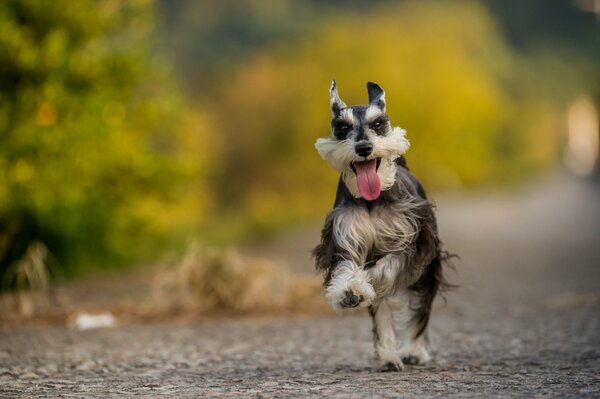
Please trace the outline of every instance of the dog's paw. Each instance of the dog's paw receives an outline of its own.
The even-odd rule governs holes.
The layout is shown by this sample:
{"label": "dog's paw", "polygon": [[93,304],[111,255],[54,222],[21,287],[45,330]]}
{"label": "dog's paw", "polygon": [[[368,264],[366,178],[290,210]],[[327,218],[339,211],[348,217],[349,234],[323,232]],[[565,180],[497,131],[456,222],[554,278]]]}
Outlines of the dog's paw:
{"label": "dog's paw", "polygon": [[403,363],[409,365],[416,365],[421,364],[421,358],[416,356],[410,355],[402,357],[402,359]]}
{"label": "dog's paw", "polygon": [[360,303],[364,301],[364,299],[363,295],[355,295],[353,291],[349,290],[345,292],[345,296],[342,300],[341,305],[344,307],[353,308],[359,306]]}
{"label": "dog's paw", "polygon": [[427,350],[423,346],[419,346],[408,350],[401,350],[401,358],[404,364],[411,365],[422,365],[428,363],[431,358]]}
{"label": "dog's paw", "polygon": [[367,273],[361,269],[352,269],[350,270],[343,270],[339,273],[335,274],[326,289],[326,298],[332,307],[337,310],[352,308],[369,306],[375,298],[375,292],[368,279]]}
{"label": "dog's paw", "polygon": [[379,372],[398,372],[403,370],[404,368],[402,361],[399,360],[395,361],[387,361],[383,363],[381,363],[378,369]]}

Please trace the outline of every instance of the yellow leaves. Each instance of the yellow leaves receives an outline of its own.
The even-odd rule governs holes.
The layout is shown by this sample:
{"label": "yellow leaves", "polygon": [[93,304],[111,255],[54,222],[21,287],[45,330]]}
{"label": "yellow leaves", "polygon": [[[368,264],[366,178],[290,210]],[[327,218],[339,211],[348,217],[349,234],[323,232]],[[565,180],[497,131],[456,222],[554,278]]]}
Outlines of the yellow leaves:
{"label": "yellow leaves", "polygon": [[104,106],[102,114],[104,122],[108,125],[112,127],[116,127],[120,126],[123,122],[125,118],[126,114],[126,110],[123,104],[119,102],[114,101],[110,101]]}
{"label": "yellow leaves", "polygon": [[36,124],[41,127],[47,127],[53,125],[56,121],[58,115],[55,107],[51,103],[47,102],[42,102],[38,107],[36,111]]}
{"label": "yellow leaves", "polygon": [[35,170],[32,165],[28,162],[24,160],[20,159],[15,164],[12,169],[12,174],[13,180],[17,183],[23,184],[29,182],[35,174]]}

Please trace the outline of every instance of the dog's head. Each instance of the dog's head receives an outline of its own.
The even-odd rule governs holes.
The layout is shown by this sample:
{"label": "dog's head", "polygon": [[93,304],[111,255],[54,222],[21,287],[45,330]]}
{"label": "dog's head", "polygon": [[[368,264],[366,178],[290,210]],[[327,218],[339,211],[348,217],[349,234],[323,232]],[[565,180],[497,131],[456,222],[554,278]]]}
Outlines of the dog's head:
{"label": "dog's head", "polygon": [[391,188],[395,181],[396,164],[395,160],[406,152],[410,146],[405,131],[398,127],[392,127],[386,109],[385,92],[380,86],[372,82],[367,82],[367,88],[369,99],[369,105],[348,106],[340,99],[335,80],[330,89],[332,117],[332,137],[318,139],[315,145],[321,157],[342,173],[343,180],[350,192],[356,197],[361,197],[368,201],[372,201],[378,198],[383,190]]}

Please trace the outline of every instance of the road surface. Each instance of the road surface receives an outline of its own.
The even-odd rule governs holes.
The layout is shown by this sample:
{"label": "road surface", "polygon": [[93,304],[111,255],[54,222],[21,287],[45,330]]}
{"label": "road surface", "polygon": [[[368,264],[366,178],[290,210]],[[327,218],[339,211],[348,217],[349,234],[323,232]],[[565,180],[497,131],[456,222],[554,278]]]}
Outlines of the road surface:
{"label": "road surface", "polygon": [[[448,199],[439,202],[440,226],[447,248],[462,255],[456,273],[449,272],[449,279],[462,287],[447,295],[447,304],[438,300],[432,322],[433,362],[426,366],[409,366],[401,373],[375,373],[369,319],[364,312],[335,317],[258,318],[234,320],[215,320],[180,325],[173,323],[122,326],[109,329],[81,331],[53,326],[0,332],[0,397],[112,397],[116,396],[229,397],[502,397],[600,397],[600,190],[587,182],[558,177],[532,187],[494,195],[481,194],[468,199]],[[274,247],[287,245],[284,238]]]}

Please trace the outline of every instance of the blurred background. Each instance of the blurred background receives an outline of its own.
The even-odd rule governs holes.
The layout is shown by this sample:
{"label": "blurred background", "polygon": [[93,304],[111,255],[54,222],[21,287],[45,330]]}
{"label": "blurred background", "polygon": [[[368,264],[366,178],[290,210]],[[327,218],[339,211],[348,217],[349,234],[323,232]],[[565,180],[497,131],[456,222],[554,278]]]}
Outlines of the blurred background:
{"label": "blurred background", "polygon": [[329,89],[331,78],[337,79],[341,97],[349,104],[366,103],[366,82],[373,79],[385,88],[392,122],[406,129],[412,146],[407,155],[409,165],[437,200],[451,243],[464,218],[452,217],[480,205],[489,215],[503,208],[494,201],[520,188],[544,186],[543,193],[559,191],[576,181],[595,186],[598,174],[598,112],[600,101],[600,6],[597,0],[529,1],[301,1],[83,0],[79,1],[7,0],[0,3],[0,278],[5,322],[10,314],[30,318],[87,303],[80,298],[97,295],[89,307],[101,307],[124,295],[142,315],[171,313],[183,309],[248,311],[259,309],[295,311],[317,307],[306,298],[322,297],[308,252],[318,241],[319,225],[332,204],[338,175],[314,151],[315,139],[329,135]]}

